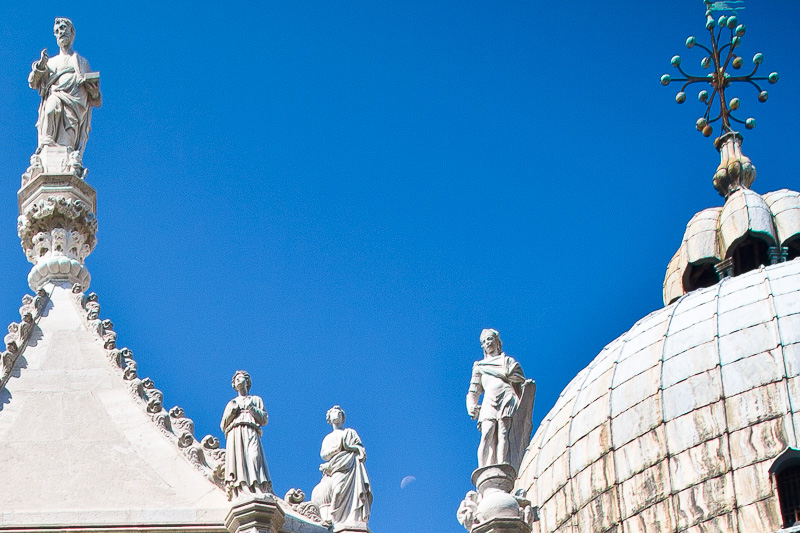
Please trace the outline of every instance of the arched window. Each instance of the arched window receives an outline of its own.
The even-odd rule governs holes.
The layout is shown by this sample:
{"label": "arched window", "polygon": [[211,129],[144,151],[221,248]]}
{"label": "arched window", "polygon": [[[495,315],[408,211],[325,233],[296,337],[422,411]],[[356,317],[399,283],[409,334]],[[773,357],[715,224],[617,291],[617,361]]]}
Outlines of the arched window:
{"label": "arched window", "polygon": [[800,450],[789,447],[777,457],[769,471],[774,478],[777,489],[783,525],[784,528],[800,525]]}

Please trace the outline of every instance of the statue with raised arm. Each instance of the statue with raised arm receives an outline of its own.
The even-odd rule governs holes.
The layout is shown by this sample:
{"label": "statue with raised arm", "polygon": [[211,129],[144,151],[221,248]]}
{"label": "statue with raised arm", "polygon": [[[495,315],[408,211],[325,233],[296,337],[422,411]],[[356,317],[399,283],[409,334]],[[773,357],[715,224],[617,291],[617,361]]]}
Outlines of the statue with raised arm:
{"label": "statue with raised arm", "polygon": [[350,428],[343,428],[346,413],[336,404],[326,413],[326,420],[332,427],[331,433],[324,437],[321,447],[321,458],[325,461],[320,467],[322,479],[312,492],[312,501],[320,508],[320,515],[324,523],[332,523],[336,529],[343,525],[354,526],[359,530],[365,530],[370,515],[372,499],[371,485],[364,465],[366,454],[362,441],[356,431]]}
{"label": "statue with raised arm", "polygon": [[77,156],[71,156],[80,161],[84,151],[91,123],[91,111],[93,107],[100,107],[102,100],[99,87],[99,73],[91,71],[88,61],[74,51],[72,47],[75,36],[75,30],[72,22],[66,18],[60,17],[55,19],[54,32],[60,52],[54,57],[49,57],[46,49],[42,50],[39,59],[32,64],[32,69],[28,78],[29,86],[39,92],[41,99],[36,126],[38,130],[38,141],[36,154],[40,154],[45,146],[65,146],[69,155],[77,152]]}
{"label": "statue with raised arm", "polygon": [[260,396],[250,395],[251,381],[250,375],[246,371],[237,370],[232,379],[232,386],[239,394],[226,405],[220,426],[226,437],[225,474],[225,484],[229,499],[242,495],[250,495],[257,496],[272,493],[272,486],[261,443],[261,427],[267,424],[268,416]]}
{"label": "statue with raised arm", "polygon": [[[466,400],[468,414],[477,421],[481,436],[478,452],[478,466],[481,468],[492,465],[507,464],[518,472],[522,457],[531,437],[532,423],[531,419],[535,392],[535,382],[526,378],[521,367],[517,361],[503,352],[499,333],[493,329],[485,329],[481,332],[480,341],[484,355],[483,359],[476,361],[473,366],[471,381]],[[478,403],[482,393],[483,401]]]}

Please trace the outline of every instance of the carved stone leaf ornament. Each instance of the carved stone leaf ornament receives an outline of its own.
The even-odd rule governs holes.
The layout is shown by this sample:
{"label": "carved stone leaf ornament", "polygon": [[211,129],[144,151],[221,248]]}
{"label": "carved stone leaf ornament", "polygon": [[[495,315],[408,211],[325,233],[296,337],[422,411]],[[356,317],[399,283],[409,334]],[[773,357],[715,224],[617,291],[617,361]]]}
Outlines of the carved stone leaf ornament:
{"label": "carved stone leaf ornament", "polygon": [[43,312],[48,298],[46,291],[38,290],[36,296],[26,294],[21,298],[22,306],[18,309],[22,320],[18,323],[13,322],[8,325],[8,333],[4,338],[6,349],[0,357],[0,389],[4,388],[11,374],[17,359],[24,349],[35,327],[36,322]]}

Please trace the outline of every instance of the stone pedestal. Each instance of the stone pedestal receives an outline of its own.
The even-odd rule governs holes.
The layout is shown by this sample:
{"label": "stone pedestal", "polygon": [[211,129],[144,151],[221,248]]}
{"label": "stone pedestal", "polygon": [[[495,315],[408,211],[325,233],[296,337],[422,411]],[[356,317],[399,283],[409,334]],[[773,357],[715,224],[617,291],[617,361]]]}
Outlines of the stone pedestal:
{"label": "stone pedestal", "polygon": [[234,501],[231,509],[225,519],[225,525],[229,533],[279,533],[285,519],[285,512],[280,507],[274,497],[268,495],[264,497],[238,501]]}
{"label": "stone pedestal", "polygon": [[471,533],[530,533],[531,529],[521,518],[496,518],[472,527]]}
{"label": "stone pedestal", "polygon": [[92,251],[96,243],[97,222],[95,215],[96,194],[93,188],[74,173],[59,173],[50,172],[36,174],[25,183],[18,193],[20,213],[18,220],[18,233],[28,261],[34,265],[28,277],[29,286],[35,291],[48,283],[60,283],[79,284],[84,292],[88,288],[91,278],[83,262]]}
{"label": "stone pedestal", "polygon": [[332,529],[333,533],[372,533],[366,524],[343,524],[339,525],[334,525]]}

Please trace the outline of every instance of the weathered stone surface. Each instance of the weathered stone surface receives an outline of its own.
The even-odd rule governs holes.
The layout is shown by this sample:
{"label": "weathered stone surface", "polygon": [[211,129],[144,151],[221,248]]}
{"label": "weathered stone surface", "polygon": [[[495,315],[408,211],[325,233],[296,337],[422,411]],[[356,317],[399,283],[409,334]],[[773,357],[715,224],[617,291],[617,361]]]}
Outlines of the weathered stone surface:
{"label": "weathered stone surface", "polygon": [[729,473],[723,476],[710,479],[676,494],[674,503],[677,516],[677,526],[682,529],[705,521],[710,518],[733,510],[734,495],[733,490],[732,475]]}
{"label": "weathered stone surface", "polygon": [[638,514],[628,518],[624,521],[622,529],[623,533],[672,533],[674,530],[671,511],[671,502],[667,499],[653,505],[645,509]]}
{"label": "weathered stone surface", "polygon": [[777,531],[781,526],[779,507],[776,498],[769,498],[752,504],[744,506],[738,508],[738,519],[740,531],[759,531],[770,532]]}
{"label": "weathered stone surface", "polygon": [[590,532],[607,532],[619,519],[619,510],[617,506],[617,499],[614,489],[611,489],[592,500],[578,511],[578,519],[583,526],[585,531]]}
{"label": "weathered stone surface", "polygon": [[670,492],[669,481],[669,473],[666,460],[661,462],[621,483],[619,493],[621,513],[624,518],[637,514],[646,508],[668,497]]}
{"label": "weathered stone surface", "polygon": [[708,440],[696,446],[669,458],[671,488],[673,492],[678,492],[713,477],[717,477],[727,472],[730,468],[730,459],[728,451],[728,437],[724,435],[719,438]]}
{"label": "weathered stone surface", "polygon": [[[776,316],[775,295],[782,296],[782,308],[793,311],[800,296],[800,261],[789,261],[727,279],[721,284],[686,295],[676,303],[642,318],[629,332],[614,341],[561,393],[554,416],[548,415],[533,440],[524,464],[529,465],[516,487],[528,489],[542,516],[563,516],[563,520],[539,524],[539,531],[550,533],[561,528],[590,532],[598,521],[587,506],[601,495],[615,495],[622,520],[612,527],[624,531],[649,530],[654,519],[641,520],[652,509],[660,509],[668,531],[768,531],[761,529],[745,529],[736,516],[736,507],[743,504],[743,514],[754,512],[750,507],[767,493],[763,470],[787,445],[797,445],[800,413],[791,412],[800,401],[800,313]],[[565,423],[569,428],[569,468],[549,469],[545,479],[539,476],[544,470],[537,459],[550,460],[559,453],[551,449],[541,458],[535,456],[555,437],[558,441],[556,448],[564,447],[562,433]],[[565,514],[547,509],[556,502],[552,489],[571,490],[573,511]],[[601,383],[605,385],[613,368],[611,385],[603,396]],[[536,501],[534,493],[547,496]],[[563,409],[570,405],[571,418]]]}

